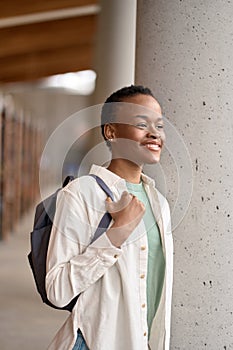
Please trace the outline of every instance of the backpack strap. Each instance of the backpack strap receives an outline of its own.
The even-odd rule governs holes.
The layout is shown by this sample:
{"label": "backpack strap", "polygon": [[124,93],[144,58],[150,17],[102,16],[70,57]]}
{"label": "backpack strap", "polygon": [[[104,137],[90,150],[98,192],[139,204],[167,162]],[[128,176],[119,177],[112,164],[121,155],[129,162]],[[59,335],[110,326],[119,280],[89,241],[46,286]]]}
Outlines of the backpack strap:
{"label": "backpack strap", "polygon": [[106,195],[110,197],[113,202],[114,200],[113,194],[112,192],[108,186],[106,184],[99,176],[92,174],[89,175],[92,176],[94,179],[95,177],[95,179],[98,184],[106,194]]}
{"label": "backpack strap", "polygon": [[67,175],[63,182],[62,187],[64,188],[67,184],[75,179],[76,178],[72,175],[68,175],[68,177]]}
{"label": "backpack strap", "polygon": [[[108,227],[112,219],[111,215],[107,212],[106,212],[102,218],[95,233],[91,242],[92,243],[104,233]],[[96,179],[96,181],[101,188],[106,194],[106,195],[110,197],[113,202],[114,200],[113,194],[112,192],[102,179],[96,175],[92,174],[89,175]]]}

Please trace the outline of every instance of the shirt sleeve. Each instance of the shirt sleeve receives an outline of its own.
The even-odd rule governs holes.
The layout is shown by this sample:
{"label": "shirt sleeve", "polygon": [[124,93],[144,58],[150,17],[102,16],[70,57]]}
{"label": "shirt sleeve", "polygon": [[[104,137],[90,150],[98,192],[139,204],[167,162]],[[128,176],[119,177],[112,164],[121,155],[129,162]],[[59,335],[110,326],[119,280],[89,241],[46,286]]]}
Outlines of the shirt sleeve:
{"label": "shirt sleeve", "polygon": [[79,193],[73,193],[66,189],[59,191],[53,226],[51,233],[47,255],[46,278],[46,290],[48,299],[55,305],[59,307],[65,306],[76,296],[87,289],[91,285],[101,278],[108,269],[115,264],[119,255],[122,254],[122,250],[112,245],[112,244],[105,232],[97,239],[93,243],[89,244],[93,235],[103,214],[97,213],[92,209],[87,210],[87,205],[82,197]]}

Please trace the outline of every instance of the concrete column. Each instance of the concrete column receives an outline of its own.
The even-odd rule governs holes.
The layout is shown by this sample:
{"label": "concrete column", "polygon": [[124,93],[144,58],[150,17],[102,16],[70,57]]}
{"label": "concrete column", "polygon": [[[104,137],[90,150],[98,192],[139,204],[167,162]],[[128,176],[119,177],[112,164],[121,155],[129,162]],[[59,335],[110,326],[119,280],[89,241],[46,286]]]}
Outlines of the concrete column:
{"label": "concrete column", "polygon": [[[232,272],[233,260],[233,216],[232,212],[233,204],[232,182],[233,172],[232,152],[233,148],[233,100],[232,96],[233,86],[233,67],[232,63],[233,51],[233,2],[224,0],[195,0],[139,1],[137,17],[136,72],[136,82],[150,87],[162,105],[164,113],[179,135],[170,140],[168,135],[168,145],[161,163],[167,189],[166,194],[171,204],[175,246],[175,260],[171,349],[187,350],[206,349],[216,350],[233,349],[233,300],[232,296],[233,284]],[[176,199],[184,184],[188,181],[194,185],[190,205],[181,206],[185,200],[184,196],[177,208]],[[184,141],[183,154],[178,153],[173,156],[181,137]],[[191,158],[192,171],[182,172],[188,161],[188,152]],[[177,217],[182,211],[185,215],[182,221],[178,222]],[[190,187],[185,196],[190,196]],[[170,127],[168,134],[173,134]]]}
{"label": "concrete column", "polygon": [[[134,83],[135,65],[135,50],[136,28],[136,14],[137,0],[100,0],[100,5],[101,9],[98,22],[98,30],[96,38],[96,50],[94,64],[94,68],[97,74],[96,85],[92,100],[93,105],[100,105],[95,109],[96,125],[100,124],[100,106],[112,92],[124,86],[129,85]],[[103,147],[104,143],[99,127],[90,130],[87,136],[90,141],[89,147],[87,150],[88,155],[85,159],[84,173],[93,163],[102,165],[109,161],[110,154],[107,147]]]}
{"label": "concrete column", "polygon": [[136,0],[100,0],[101,11],[99,17],[99,22],[97,39],[96,52],[95,67],[97,74],[97,82],[94,100],[95,103],[102,103],[109,94],[125,85],[128,85],[134,82],[135,52],[136,13]]}

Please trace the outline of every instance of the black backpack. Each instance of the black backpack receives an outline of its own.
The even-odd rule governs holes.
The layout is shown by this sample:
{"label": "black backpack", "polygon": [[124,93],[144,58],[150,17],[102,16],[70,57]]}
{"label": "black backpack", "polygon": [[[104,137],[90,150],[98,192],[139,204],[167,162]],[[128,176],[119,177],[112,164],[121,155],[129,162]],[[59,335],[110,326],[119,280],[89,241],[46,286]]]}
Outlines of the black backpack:
{"label": "black backpack", "polygon": [[[56,210],[56,203],[57,195],[61,188],[43,201],[38,204],[36,208],[33,229],[31,233],[31,251],[28,256],[29,263],[33,273],[37,289],[44,303],[54,308],[62,310],[67,310],[71,312],[77,300],[79,295],[72,299],[69,304],[61,308],[54,305],[48,300],[45,287],[46,267],[46,262],[48,246],[55,212]],[[94,235],[92,242],[98,238],[106,229],[109,225],[112,219],[110,214],[107,211],[102,218]],[[106,194],[108,196],[113,200],[113,195],[111,191],[107,186],[102,179],[95,175],[89,175],[94,177],[98,184]],[[75,178],[72,176],[67,176],[61,187],[64,187]]]}

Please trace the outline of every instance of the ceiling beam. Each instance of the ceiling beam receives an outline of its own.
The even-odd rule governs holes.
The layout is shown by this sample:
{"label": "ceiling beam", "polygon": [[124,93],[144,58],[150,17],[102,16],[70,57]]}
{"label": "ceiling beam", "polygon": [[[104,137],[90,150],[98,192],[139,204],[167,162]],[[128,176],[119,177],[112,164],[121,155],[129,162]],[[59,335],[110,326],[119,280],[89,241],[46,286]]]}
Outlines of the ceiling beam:
{"label": "ceiling beam", "polygon": [[75,72],[81,70],[89,69],[94,66],[92,61],[93,53],[93,45],[88,44],[84,44],[76,47],[72,46],[73,47],[60,48],[47,51],[33,53],[29,53],[10,57],[0,58],[0,66],[5,68],[0,73],[0,77],[1,83],[5,83],[21,81],[22,82],[36,80],[48,76],[60,73]]}
{"label": "ceiling beam", "polygon": [[68,19],[33,24],[9,28],[0,29],[0,57],[15,55],[24,53],[41,51],[46,50],[74,45],[75,46],[86,43],[92,43],[96,24],[96,16],[84,16]]}
{"label": "ceiling beam", "polygon": [[97,19],[97,15],[90,15],[54,21],[43,22],[8,28],[2,28],[0,31],[0,64],[1,68],[0,73],[0,82],[9,82],[30,80],[66,72],[93,68],[93,60]]}
{"label": "ceiling beam", "polygon": [[10,17],[26,15],[36,13],[56,10],[63,9],[92,5],[96,5],[100,2],[97,0],[42,0],[38,1],[26,0],[8,0],[6,1],[1,1],[1,5],[0,18],[6,18]]}
{"label": "ceiling beam", "polygon": [[62,9],[45,12],[38,13],[19,16],[16,16],[0,19],[0,29],[18,26],[31,24],[36,23],[40,23],[48,21],[58,20],[62,19],[75,17],[80,16],[94,15],[99,13],[101,7],[97,5],[89,5],[91,6],[74,7],[66,9]]}

